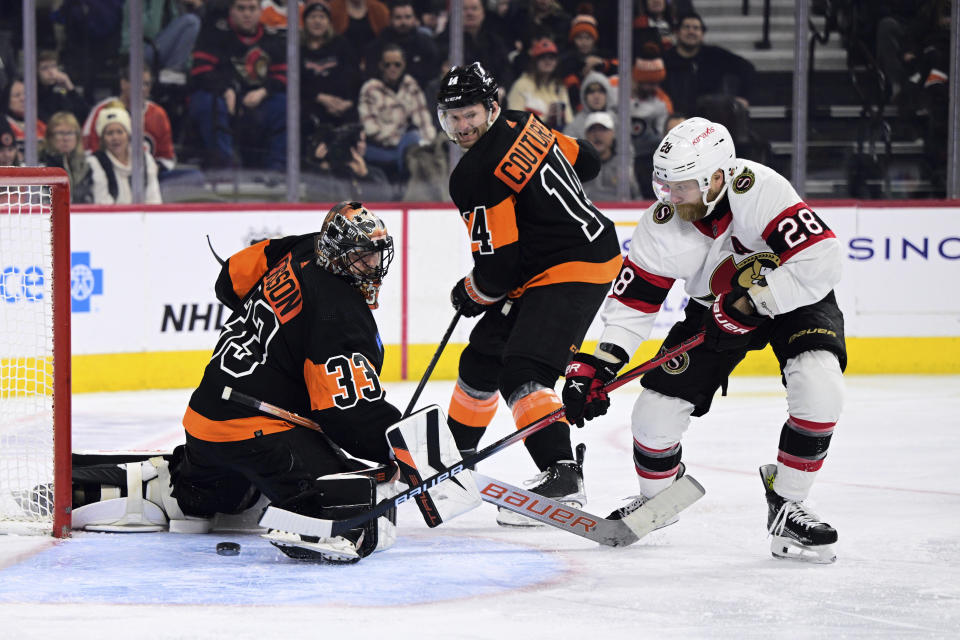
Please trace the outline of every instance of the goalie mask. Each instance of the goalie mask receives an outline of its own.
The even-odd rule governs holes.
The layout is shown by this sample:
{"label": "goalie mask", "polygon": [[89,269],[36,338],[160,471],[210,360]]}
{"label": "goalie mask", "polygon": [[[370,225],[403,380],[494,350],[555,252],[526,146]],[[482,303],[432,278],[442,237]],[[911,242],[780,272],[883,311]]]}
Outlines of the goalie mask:
{"label": "goalie mask", "polygon": [[[498,86],[496,81],[478,61],[466,66],[454,66],[443,77],[437,95],[437,113],[439,122],[443,130],[451,140],[462,146],[469,147],[486,132],[499,115],[500,109],[496,102],[498,94]],[[484,109],[477,122],[472,122],[471,132],[477,135],[465,145],[461,141],[462,134],[457,123],[451,122],[451,112],[462,117],[464,108],[480,105]]]}
{"label": "goalie mask", "polygon": [[[737,168],[736,152],[732,137],[724,125],[696,116],[681,123],[668,132],[659,145],[653,156],[653,189],[658,200],[667,204],[671,203],[671,183],[695,180],[702,195],[702,201],[708,208],[708,214],[724,194]],[[711,202],[707,200],[712,175],[718,170],[724,171],[724,184],[718,195]]]}
{"label": "goalie mask", "polygon": [[375,310],[378,306],[377,299],[380,287],[394,256],[393,240],[382,220],[365,208],[361,203],[344,201],[334,206],[326,215],[321,231],[316,237],[315,249],[318,264],[346,280],[360,291],[369,307]]}

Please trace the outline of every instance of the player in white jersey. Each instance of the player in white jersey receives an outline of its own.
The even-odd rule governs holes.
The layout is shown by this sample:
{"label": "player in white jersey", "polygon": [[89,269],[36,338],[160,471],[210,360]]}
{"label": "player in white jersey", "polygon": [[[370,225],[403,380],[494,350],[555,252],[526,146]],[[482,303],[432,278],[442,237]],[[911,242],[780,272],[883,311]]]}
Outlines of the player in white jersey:
{"label": "player in white jersey", "polygon": [[642,377],[643,388],[632,412],[633,456],[642,495],[610,516],[622,518],[675,481],[683,472],[680,441],[692,417],[707,414],[714,395],[748,351],[770,345],[779,362],[786,391],[788,414],[780,432],[777,462],[760,467],[768,504],[768,523],[774,556],[821,562],[834,562],[835,529],[822,521],[803,503],[824,460],[841,409],[846,355],[842,317],[833,292],[841,272],[841,248],[831,229],[799,196],[787,180],[765,165],[737,158],[731,136],[724,125],[693,117],[667,133],[654,155],[654,187],[659,200],[642,215],[632,237],[630,249],[601,314],[604,329],[595,354],[577,354],[568,366],[563,394],[568,420],[580,424],[606,412],[610,401],[602,389],[650,334],[657,314],[675,280],[681,279],[689,298],[684,319],[673,326],[663,344],[665,350],[704,330],[704,343]]}

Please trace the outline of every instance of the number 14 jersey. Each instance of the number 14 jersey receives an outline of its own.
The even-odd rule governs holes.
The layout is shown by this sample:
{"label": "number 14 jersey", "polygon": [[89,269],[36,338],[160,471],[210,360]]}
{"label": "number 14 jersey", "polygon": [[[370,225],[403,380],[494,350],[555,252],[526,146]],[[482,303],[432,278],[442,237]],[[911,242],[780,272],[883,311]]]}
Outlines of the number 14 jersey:
{"label": "number 14 jersey", "polygon": [[609,283],[620,268],[620,253],[614,225],[592,204],[580,181],[594,178],[599,172],[600,162],[592,148],[549,128],[531,113],[519,111],[503,111],[487,132],[463,156],[450,178],[450,192],[467,228],[475,265],[473,273],[476,284],[486,295],[519,297],[527,288],[563,282]]}

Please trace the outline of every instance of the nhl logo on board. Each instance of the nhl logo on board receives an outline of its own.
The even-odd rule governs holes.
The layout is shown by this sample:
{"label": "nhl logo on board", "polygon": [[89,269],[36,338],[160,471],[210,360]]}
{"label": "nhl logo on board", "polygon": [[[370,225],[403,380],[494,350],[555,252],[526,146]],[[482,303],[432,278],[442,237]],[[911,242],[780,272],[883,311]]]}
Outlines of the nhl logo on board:
{"label": "nhl logo on board", "polygon": [[755,184],[755,174],[748,168],[744,168],[742,172],[734,179],[732,186],[734,193],[739,194],[745,193]]}
{"label": "nhl logo on board", "polygon": [[669,221],[673,216],[674,211],[672,206],[661,202],[655,209],[652,215],[655,223],[659,224],[663,224]]}

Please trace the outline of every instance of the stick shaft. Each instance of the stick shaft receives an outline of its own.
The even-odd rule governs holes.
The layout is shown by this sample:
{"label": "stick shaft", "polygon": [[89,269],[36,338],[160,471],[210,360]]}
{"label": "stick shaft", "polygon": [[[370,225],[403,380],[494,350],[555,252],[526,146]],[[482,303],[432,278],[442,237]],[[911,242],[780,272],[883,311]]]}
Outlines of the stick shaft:
{"label": "stick shaft", "polygon": [[410,415],[419,397],[435,367],[451,336],[453,331],[461,316],[461,311],[457,310],[445,333],[442,338],[434,355],[423,375],[403,414],[404,418]]}
{"label": "stick shaft", "polygon": [[[332,521],[331,535],[339,535],[385,513],[390,509],[420,494],[435,485],[455,475],[464,469],[470,467],[503,449],[541,430],[563,418],[565,414],[564,407],[556,410],[465,458],[458,463],[440,471],[426,479],[421,484],[411,487],[405,491],[377,503],[371,511],[345,520]],[[704,334],[701,332],[667,351],[630,370],[604,386],[606,391],[612,391],[647,372],[690,350],[703,342]]]}

